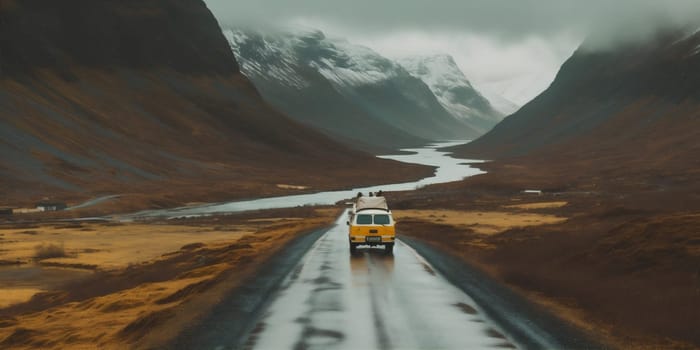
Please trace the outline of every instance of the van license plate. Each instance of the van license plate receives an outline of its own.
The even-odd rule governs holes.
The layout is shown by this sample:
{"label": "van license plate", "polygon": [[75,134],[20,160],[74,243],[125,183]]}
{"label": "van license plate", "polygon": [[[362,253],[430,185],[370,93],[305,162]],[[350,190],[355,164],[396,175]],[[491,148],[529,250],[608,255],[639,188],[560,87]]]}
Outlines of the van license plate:
{"label": "van license plate", "polygon": [[366,237],[366,242],[381,242],[381,237],[375,236],[370,236]]}

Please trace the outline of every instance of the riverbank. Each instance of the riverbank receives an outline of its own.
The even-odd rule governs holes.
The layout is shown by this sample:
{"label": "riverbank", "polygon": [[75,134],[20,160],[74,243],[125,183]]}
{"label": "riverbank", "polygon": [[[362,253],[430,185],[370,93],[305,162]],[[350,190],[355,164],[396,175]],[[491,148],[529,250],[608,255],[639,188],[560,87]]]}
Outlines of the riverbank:
{"label": "riverbank", "polygon": [[[291,241],[307,233],[329,225],[335,221],[341,209],[297,208],[162,222],[119,224],[99,222],[89,223],[54,224],[12,227],[6,225],[0,228],[0,253],[4,260],[18,262],[20,266],[0,268],[0,280],[4,281],[1,292],[3,296],[24,285],[25,294],[0,310],[0,347],[18,349],[57,349],[81,347],[118,348],[138,348],[158,346],[166,343],[206,314],[225,295],[255,274],[259,267],[280,251]],[[50,285],[43,274],[17,273],[18,269],[56,269],[66,272]],[[56,246],[56,256],[41,257],[50,245]]]}
{"label": "riverbank", "polygon": [[[668,186],[665,191],[657,191],[645,180],[620,179],[620,185],[594,178],[573,178],[563,173],[532,170],[525,164],[487,164],[489,174],[470,178],[463,181],[432,186],[409,193],[393,194],[393,207],[410,213],[431,211],[430,215],[407,215],[399,224],[399,232],[456,256],[488,273],[536,303],[542,305],[581,328],[594,333],[603,342],[619,348],[697,348],[700,344],[696,327],[700,322],[700,241],[697,229],[700,225],[700,208],[681,189]],[[514,221],[498,223],[499,218],[516,217],[531,215],[562,218],[559,222]],[[525,189],[544,190],[540,192],[523,193]]]}
{"label": "riverbank", "polygon": [[[110,199],[68,211],[21,213],[14,215],[0,215],[0,222],[10,222],[44,220],[55,218],[68,218],[91,217],[123,213],[131,213],[143,210],[181,207],[195,203],[213,203],[240,200],[340,190],[354,187],[371,186],[416,181],[433,175],[436,167],[429,165],[410,164],[363,154],[362,160],[342,159],[325,161],[323,166],[309,167],[301,162],[292,167],[288,164],[284,167],[269,165],[261,169],[239,169],[221,170],[225,165],[211,166],[216,170],[215,174],[210,174],[184,179],[164,177],[156,181],[128,184],[105,185],[97,190],[90,190],[92,183],[86,183],[82,190],[71,192],[44,192],[40,196],[23,193],[20,186],[0,199],[0,207],[16,208],[35,208],[37,203],[47,196],[53,201],[64,203],[69,207],[78,206],[93,199],[109,195]],[[368,169],[381,169],[381,171],[368,171]]]}

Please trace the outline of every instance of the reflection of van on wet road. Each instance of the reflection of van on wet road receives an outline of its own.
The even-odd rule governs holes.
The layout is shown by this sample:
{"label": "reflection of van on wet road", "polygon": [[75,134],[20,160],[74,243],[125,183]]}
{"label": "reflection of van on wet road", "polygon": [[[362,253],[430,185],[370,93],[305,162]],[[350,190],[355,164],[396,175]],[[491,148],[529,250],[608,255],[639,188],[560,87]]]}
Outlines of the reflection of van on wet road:
{"label": "reflection of van on wet road", "polygon": [[395,222],[388,207],[385,197],[359,197],[349,213],[349,219],[347,223],[349,226],[349,236],[350,252],[354,253],[359,246],[384,246],[387,253],[392,253],[395,240]]}

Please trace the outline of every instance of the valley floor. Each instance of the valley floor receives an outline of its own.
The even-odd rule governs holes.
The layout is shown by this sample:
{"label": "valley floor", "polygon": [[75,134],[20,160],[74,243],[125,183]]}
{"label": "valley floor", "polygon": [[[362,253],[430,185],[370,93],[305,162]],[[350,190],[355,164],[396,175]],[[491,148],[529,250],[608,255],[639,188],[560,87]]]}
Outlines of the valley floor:
{"label": "valley floor", "polygon": [[97,347],[102,348],[147,348],[164,344],[207,313],[224,295],[254,275],[261,265],[284,248],[286,244],[305,233],[327,226],[336,220],[339,210],[328,209],[299,208],[194,219],[143,223],[85,222],[81,223],[39,222],[28,224],[8,224],[0,226],[0,260],[5,266],[0,268],[1,294],[0,317],[0,347],[18,349],[44,348],[53,349]]}
{"label": "valley floor", "polygon": [[[528,175],[527,168],[490,164],[490,173],[454,183],[431,186],[417,191],[395,195],[394,206],[400,221],[397,228],[402,234],[427,243],[482,270],[579,327],[595,334],[597,338],[617,348],[700,348],[700,336],[697,331],[700,315],[700,208],[680,190],[656,191],[619,187],[609,183],[568,186],[553,185],[541,194],[522,192],[562,180]],[[598,188],[594,192],[583,187]]]}
{"label": "valley floor", "polygon": [[[490,173],[458,182],[430,186],[414,191],[390,194],[399,234],[425,242],[479,269],[614,348],[696,348],[700,346],[696,325],[700,323],[700,205],[676,187],[661,191],[579,181],[577,185],[563,186],[556,179],[530,175],[523,167],[488,164]],[[0,348],[60,348],[96,345],[105,348],[146,348],[165,344],[203,317],[216,305],[294,239],[335,222],[340,209],[297,208],[162,222],[118,224],[105,222],[59,222],[5,223],[0,228],[0,276],[2,297],[0,308]],[[523,193],[523,189],[545,190],[541,193]]]}

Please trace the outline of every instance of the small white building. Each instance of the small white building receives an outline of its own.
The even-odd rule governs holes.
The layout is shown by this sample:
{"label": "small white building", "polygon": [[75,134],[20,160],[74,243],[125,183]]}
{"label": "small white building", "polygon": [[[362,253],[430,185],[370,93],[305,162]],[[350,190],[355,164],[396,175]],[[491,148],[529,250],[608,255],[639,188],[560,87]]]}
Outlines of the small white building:
{"label": "small white building", "polygon": [[37,210],[46,212],[47,211],[61,211],[66,209],[67,207],[66,203],[61,202],[47,201],[43,201],[36,204],[36,208]]}

